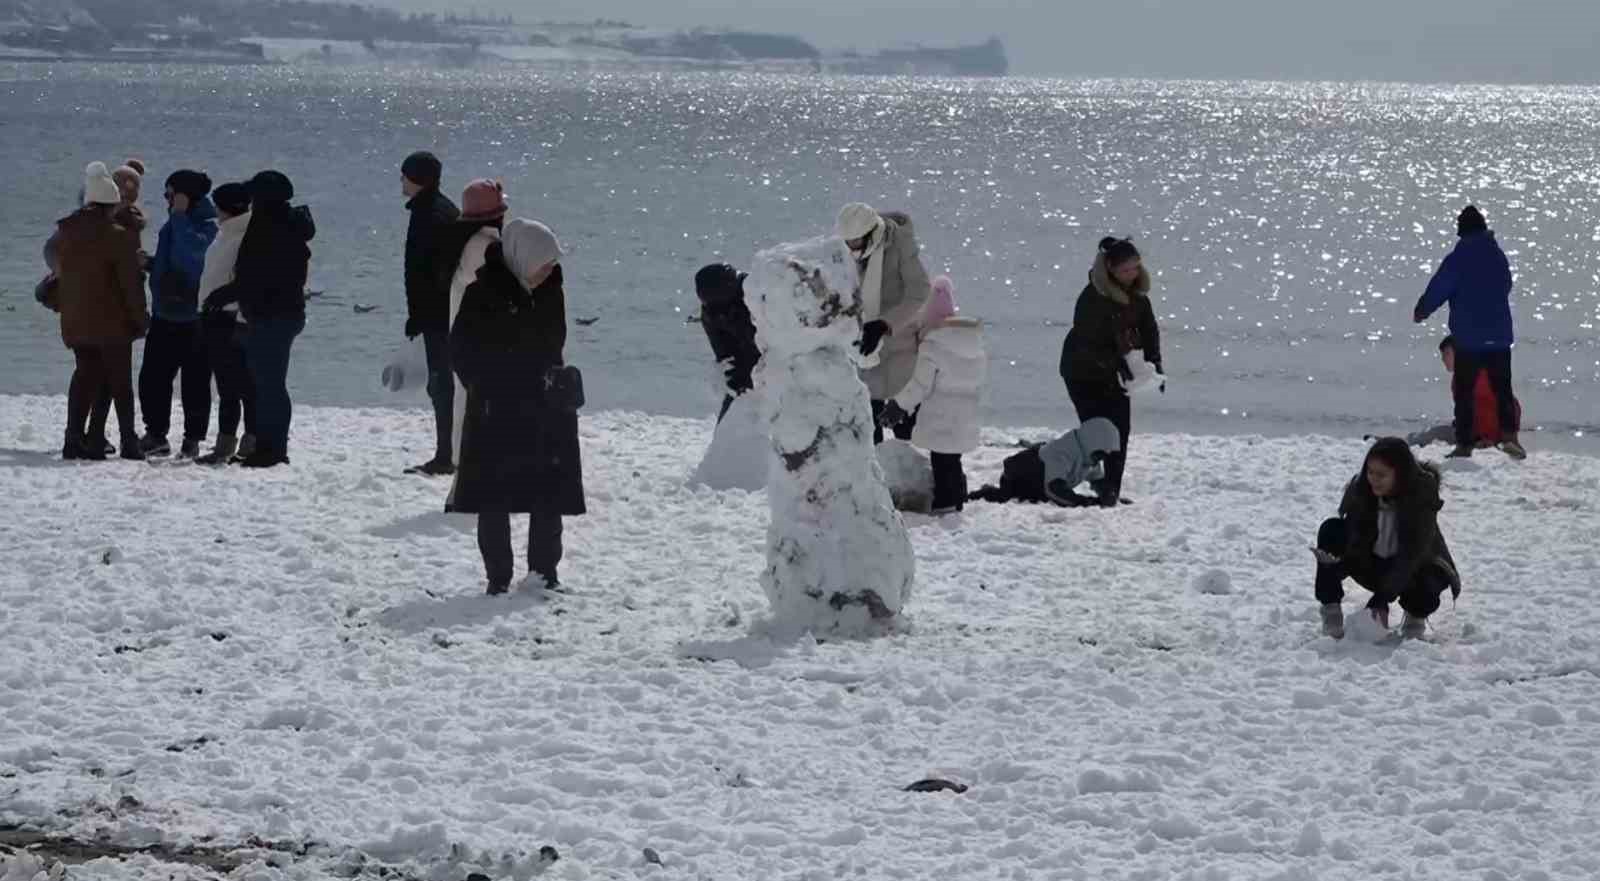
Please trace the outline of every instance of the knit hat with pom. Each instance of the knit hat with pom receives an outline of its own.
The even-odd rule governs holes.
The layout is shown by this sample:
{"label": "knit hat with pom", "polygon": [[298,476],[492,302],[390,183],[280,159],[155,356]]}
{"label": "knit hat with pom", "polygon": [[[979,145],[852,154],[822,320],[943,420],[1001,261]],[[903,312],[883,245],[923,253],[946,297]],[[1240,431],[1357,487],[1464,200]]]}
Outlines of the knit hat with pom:
{"label": "knit hat with pom", "polygon": [[104,163],[96,161],[89,164],[85,170],[84,200],[86,204],[117,205],[122,201],[121,192]]}
{"label": "knit hat with pom", "polygon": [[956,315],[957,309],[954,300],[954,289],[952,280],[947,276],[938,276],[931,284],[931,295],[924,308],[925,326],[932,327]]}

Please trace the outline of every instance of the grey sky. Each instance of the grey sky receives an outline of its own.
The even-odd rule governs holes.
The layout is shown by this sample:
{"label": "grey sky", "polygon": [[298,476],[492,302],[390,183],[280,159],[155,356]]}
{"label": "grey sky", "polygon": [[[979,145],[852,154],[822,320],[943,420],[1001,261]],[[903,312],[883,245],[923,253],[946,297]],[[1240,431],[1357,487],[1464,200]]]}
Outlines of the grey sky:
{"label": "grey sky", "polygon": [[642,25],[677,27],[700,25],[761,29],[800,35],[826,48],[979,42],[993,35],[1006,40],[1015,72],[1034,74],[1280,77],[1536,82],[1600,80],[1600,4],[1590,0],[1091,0],[810,0],[804,3],[750,0],[376,0],[401,9],[509,11],[521,20],[620,18]]}

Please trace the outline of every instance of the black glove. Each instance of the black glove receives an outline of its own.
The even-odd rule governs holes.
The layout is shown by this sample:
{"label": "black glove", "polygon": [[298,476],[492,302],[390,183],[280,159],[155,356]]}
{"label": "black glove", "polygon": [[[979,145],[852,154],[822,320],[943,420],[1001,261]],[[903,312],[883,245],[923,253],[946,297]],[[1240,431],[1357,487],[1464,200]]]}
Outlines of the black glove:
{"label": "black glove", "polygon": [[879,425],[886,428],[891,428],[904,422],[909,416],[895,400],[889,400],[884,405],[880,413],[878,420]]}
{"label": "black glove", "polygon": [[420,335],[420,331],[417,327],[417,321],[413,318],[408,318],[405,324],[404,330],[404,334],[407,340],[411,340]]}
{"label": "black glove", "polygon": [[870,356],[875,352],[884,336],[892,335],[892,330],[886,322],[880,319],[868,322],[862,327],[862,337],[857,346],[863,356]]}
{"label": "black glove", "polygon": [[1166,379],[1163,365],[1159,362],[1155,362],[1153,365],[1157,374],[1162,378],[1159,387],[1159,392],[1164,394],[1166,390]]}
{"label": "black glove", "polygon": [[202,313],[209,315],[214,315],[222,312],[227,304],[223,299],[214,294],[207,297],[203,303],[201,309]]}

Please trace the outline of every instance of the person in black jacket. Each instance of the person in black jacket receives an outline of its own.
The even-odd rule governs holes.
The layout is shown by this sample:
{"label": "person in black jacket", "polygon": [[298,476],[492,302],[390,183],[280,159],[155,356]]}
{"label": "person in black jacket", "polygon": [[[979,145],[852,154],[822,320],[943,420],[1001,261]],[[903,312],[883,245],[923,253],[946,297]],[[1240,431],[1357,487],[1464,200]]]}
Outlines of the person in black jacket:
{"label": "person in black jacket", "polygon": [[1120,450],[1106,457],[1106,477],[1093,486],[1102,506],[1115,506],[1121,499],[1121,489],[1131,431],[1131,405],[1126,386],[1135,376],[1127,360],[1134,351],[1141,351],[1143,359],[1164,375],[1159,330],[1150,298],[1151,280],[1131,239],[1103,238],[1086,285],[1076,304],[1073,326],[1063,344],[1060,372],[1082,424],[1096,418],[1107,418],[1117,427],[1121,441]]}
{"label": "person in black jacket", "polygon": [[547,226],[520,218],[505,225],[500,243],[490,245],[476,281],[468,287],[450,333],[451,363],[468,395],[459,464],[447,511],[478,514],[478,543],[485,565],[490,596],[508,592],[514,571],[509,514],[529,513],[528,562],[530,573],[548,589],[559,586],[557,567],[562,557],[562,517],[585,514],[576,410],[551,392],[552,369],[564,366],[564,346],[567,332],[560,245]]}
{"label": "person in black jacket", "polygon": [[701,322],[717,362],[723,368],[726,390],[718,418],[719,423],[726,414],[735,398],[753,389],[753,372],[762,355],[756,341],[756,332],[750,312],[744,301],[743,283],[748,274],[738,272],[733,266],[722,263],[705,266],[695,276],[696,292],[701,304]]}
{"label": "person in black jacket", "polygon": [[295,193],[290,179],[276,171],[263,171],[246,184],[253,210],[235,265],[235,279],[207,296],[205,309],[213,313],[236,301],[248,326],[245,342],[246,359],[256,392],[257,445],[255,452],[241,462],[245,467],[266,468],[288,463],[288,441],[293,405],[286,384],[292,344],[305,327],[305,292],[311,253],[308,243],[315,237],[315,225],[308,207],[289,205]]}
{"label": "person in black jacket", "polygon": [[1314,550],[1318,563],[1315,591],[1322,608],[1323,632],[1336,639],[1344,637],[1343,582],[1348,577],[1373,593],[1366,607],[1380,628],[1388,630],[1390,604],[1398,600],[1405,613],[1402,635],[1410,640],[1425,636],[1427,618],[1438,609],[1445,589],[1459,597],[1462,582],[1438,522],[1441,500],[1442,475],[1435,465],[1417,462],[1405,439],[1384,437],[1369,450],[1361,472],[1346,486],[1337,517],[1322,523]]}
{"label": "person in black jacket", "polygon": [[408,340],[423,336],[429,373],[427,389],[433,405],[437,446],[432,460],[405,470],[407,474],[444,475],[454,473],[452,440],[454,383],[450,366],[448,341],[450,286],[459,252],[447,256],[445,244],[450,230],[459,218],[459,208],[440,191],[442,164],[432,153],[418,152],[407,157],[401,167],[402,189],[410,216],[404,253],[404,280],[408,314],[404,332]]}

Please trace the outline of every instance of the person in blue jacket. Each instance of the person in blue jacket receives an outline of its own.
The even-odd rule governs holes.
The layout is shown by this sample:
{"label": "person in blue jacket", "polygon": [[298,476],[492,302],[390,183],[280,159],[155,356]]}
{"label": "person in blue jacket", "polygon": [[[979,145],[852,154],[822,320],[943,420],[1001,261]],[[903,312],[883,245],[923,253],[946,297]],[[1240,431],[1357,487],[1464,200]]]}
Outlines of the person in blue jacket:
{"label": "person in blue jacket", "polygon": [[1456,350],[1453,380],[1455,448],[1450,457],[1470,457],[1474,448],[1474,401],[1479,372],[1487,373],[1498,405],[1502,438],[1500,449],[1517,460],[1527,457],[1519,439],[1520,417],[1512,387],[1512,350],[1514,343],[1514,327],[1510,299],[1514,281],[1507,258],[1478,208],[1469,204],[1457,218],[1459,240],[1455,248],[1447,255],[1414,309],[1414,321],[1421,324],[1446,303],[1450,305],[1449,326]]}
{"label": "person in blue jacket", "polygon": [[139,395],[146,431],[139,445],[146,456],[171,455],[169,440],[173,381],[181,372],[185,430],[179,455],[195,458],[208,431],[211,409],[211,375],[205,340],[199,320],[199,287],[204,268],[205,254],[218,233],[217,211],[208,197],[213,183],[204,173],[184,169],[170,175],[164,188],[170,216],[160,231],[156,252],[148,267],[153,319],[146,340],[139,378]]}

